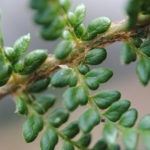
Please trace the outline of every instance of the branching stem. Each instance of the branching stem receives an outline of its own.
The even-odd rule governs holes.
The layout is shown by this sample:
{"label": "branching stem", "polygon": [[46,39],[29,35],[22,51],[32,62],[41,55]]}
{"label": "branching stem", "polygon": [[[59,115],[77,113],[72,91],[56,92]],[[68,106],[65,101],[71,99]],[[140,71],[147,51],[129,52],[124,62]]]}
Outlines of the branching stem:
{"label": "branching stem", "polygon": [[20,85],[28,86],[29,83],[33,82],[38,79],[41,78],[49,76],[51,73],[60,68],[60,65],[66,65],[70,66],[70,64],[78,64],[82,62],[83,62],[87,52],[91,49],[97,47],[105,47],[115,42],[120,41],[124,41],[128,39],[130,37],[136,34],[136,30],[142,28],[146,31],[144,32],[150,32],[150,16],[145,16],[147,17],[140,16],[139,19],[137,26],[133,29],[129,31],[126,28],[126,24],[127,20],[120,21],[119,23],[113,24],[111,25],[110,29],[106,32],[102,34],[100,34],[94,39],[90,41],[83,41],[76,43],[74,50],[71,55],[66,60],[62,61],[56,60],[54,56],[53,55],[49,55],[49,56],[43,65],[32,74],[31,74],[27,76],[16,75],[17,77],[17,81],[15,81],[12,77],[9,81],[5,86],[1,87],[0,88],[0,99],[7,95],[12,93],[14,92],[22,86]]}

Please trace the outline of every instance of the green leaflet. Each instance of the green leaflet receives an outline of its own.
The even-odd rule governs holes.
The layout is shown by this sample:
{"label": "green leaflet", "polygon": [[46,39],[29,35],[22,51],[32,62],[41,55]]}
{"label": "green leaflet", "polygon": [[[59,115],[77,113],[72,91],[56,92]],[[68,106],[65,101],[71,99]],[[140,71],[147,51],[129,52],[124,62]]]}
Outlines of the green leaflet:
{"label": "green leaflet", "polygon": [[70,11],[69,10],[67,17],[68,15],[68,19],[71,25],[71,26],[75,27],[77,22],[76,21],[77,19],[74,13]]}
{"label": "green leaflet", "polygon": [[79,4],[76,8],[74,14],[73,12],[69,12],[68,14],[68,18],[71,25],[75,28],[77,28],[84,20],[86,16],[86,9],[84,4],[83,3]]}
{"label": "green leaflet", "polygon": [[34,9],[41,9],[45,8],[49,1],[50,0],[30,0],[30,7]]}
{"label": "green leaflet", "polygon": [[150,4],[150,1],[143,1],[141,0],[141,4],[142,2],[141,6],[141,10],[143,14],[150,14],[150,6],[149,8]]}
{"label": "green leaflet", "polygon": [[69,82],[69,86],[72,87],[76,86],[77,82],[78,82],[78,78],[77,73],[72,70],[72,72],[70,76]]}
{"label": "green leaflet", "polygon": [[78,134],[80,130],[79,131],[78,121],[74,121],[72,122],[66,127],[62,130],[62,133],[66,136],[71,139],[72,138],[73,138]]}
{"label": "green leaflet", "polygon": [[52,129],[47,129],[44,134],[42,138],[41,139],[40,145],[41,149],[42,150],[54,150],[55,147],[58,141],[58,137],[56,132]]}
{"label": "green leaflet", "polygon": [[127,6],[126,7],[126,11],[129,17],[127,27],[129,29],[133,28],[136,24],[139,11],[139,6],[140,0],[128,0]]}
{"label": "green leaflet", "polygon": [[122,115],[120,119],[119,124],[125,127],[133,127],[137,119],[138,113],[136,109],[131,109],[129,110]]}
{"label": "green leaflet", "polygon": [[60,70],[56,72],[53,76],[51,80],[51,84],[55,87],[64,87],[68,85],[73,86],[75,86],[77,82],[77,75],[75,75],[76,73],[71,69],[60,69]]}
{"label": "green leaflet", "polygon": [[71,69],[61,69],[55,73],[52,77],[51,82],[52,85],[56,87],[63,87],[68,85],[69,83],[70,76],[71,72]]}
{"label": "green leaflet", "polygon": [[98,78],[88,78],[88,80],[86,80],[86,83],[91,90],[95,90],[99,88],[99,83],[97,79]]}
{"label": "green leaflet", "polygon": [[140,49],[141,51],[149,57],[150,57],[150,40],[146,41],[145,41],[141,44]]}
{"label": "green leaflet", "polygon": [[95,90],[98,88],[100,83],[104,83],[106,82],[112,77],[113,73],[111,70],[104,68],[98,68],[94,69],[90,71],[85,75],[85,79],[87,84],[90,89]]}
{"label": "green leaflet", "polygon": [[100,141],[99,139],[93,147],[92,150],[108,150],[108,147],[106,141],[104,139],[100,139]]}
{"label": "green leaflet", "polygon": [[146,131],[150,131],[150,114],[148,114],[144,116],[140,121],[138,125],[138,128],[144,131],[145,130]]}
{"label": "green leaflet", "polygon": [[35,50],[31,52],[25,57],[24,62],[24,68],[23,72],[26,74],[27,72],[27,74],[31,73],[36,69],[45,61],[48,56],[48,54],[47,50],[37,49],[39,50]]}
{"label": "green leaflet", "polygon": [[10,65],[6,64],[0,60],[0,71],[1,69],[0,76],[0,86],[1,86],[5,85],[8,81],[11,75],[12,71],[12,67]]}
{"label": "green leaflet", "polygon": [[80,116],[79,122],[79,126],[81,130],[85,133],[87,133],[91,131],[94,127],[100,123],[100,117],[98,113],[94,108],[91,108],[87,110]]}
{"label": "green leaflet", "polygon": [[13,48],[9,47],[5,47],[4,50],[5,55],[9,61],[13,64],[19,61],[20,58],[24,56],[26,52],[29,47],[31,38],[30,39],[30,34],[26,34],[28,35],[25,35],[16,40],[13,46]]}
{"label": "green leaflet", "polygon": [[128,64],[135,61],[136,59],[136,55],[135,50],[130,44],[126,43],[125,42],[122,46],[122,48],[120,52],[121,58],[121,62],[124,64]]}
{"label": "green leaflet", "polygon": [[145,146],[146,150],[150,150],[150,131],[146,132],[142,132],[142,140]]}
{"label": "green leaflet", "polygon": [[1,86],[5,85],[8,81],[10,77],[12,72],[12,68],[9,64],[5,63],[4,58],[2,54],[0,54],[0,71],[1,69],[0,74],[0,86]]}
{"label": "green leaflet", "polygon": [[75,27],[74,31],[77,37],[80,38],[83,36],[85,29],[84,24],[82,24],[78,25],[77,27]]}
{"label": "green leaflet", "polygon": [[76,8],[74,13],[76,18],[76,22],[75,26],[80,25],[84,20],[86,16],[86,9],[84,4],[82,3],[80,4],[76,7]]}
{"label": "green leaflet", "polygon": [[131,38],[132,43],[138,48],[140,47],[143,42],[141,38],[135,36]]}
{"label": "green leaflet", "polygon": [[71,33],[69,33],[71,32],[65,29],[62,34],[62,38],[65,40],[69,40],[73,39],[73,37]]}
{"label": "green leaflet", "polygon": [[51,113],[48,115],[47,120],[49,124],[55,127],[59,127],[60,126],[68,120],[69,116],[69,114],[65,109],[61,108],[58,108],[56,109]]}
{"label": "green leaflet", "polygon": [[73,146],[70,142],[66,141],[65,142],[64,140],[63,145],[61,150],[75,150]]}
{"label": "green leaflet", "polygon": [[141,13],[146,14],[150,14],[150,8],[149,10],[150,3],[149,1],[141,0],[129,0],[126,8],[126,11],[129,17],[127,27],[127,29],[131,29],[132,28],[136,25],[138,18],[138,17],[140,13],[143,14]]}
{"label": "green leaflet", "polygon": [[88,92],[83,88],[85,87],[79,86],[78,85],[77,90],[76,97],[80,105],[84,105],[87,104],[88,100]]}
{"label": "green leaflet", "polygon": [[90,40],[94,39],[97,35],[98,34],[103,33],[108,30],[111,24],[111,22],[109,18],[105,17],[100,17],[98,18],[97,18],[91,21],[88,26],[87,29],[87,30],[83,37],[81,38],[84,40]]}
{"label": "green leaflet", "polygon": [[49,108],[52,107],[56,100],[56,97],[53,95],[45,95],[41,97],[36,99],[33,103],[32,106],[37,113],[42,114],[43,114],[48,111]]}
{"label": "green leaflet", "polygon": [[122,100],[118,101],[112,104],[109,108],[104,114],[108,119],[114,122],[120,119],[120,118],[123,113],[127,111],[130,106],[130,102],[127,100]]}
{"label": "green leaflet", "polygon": [[34,141],[36,137],[37,137],[39,132],[41,131],[43,127],[43,123],[42,119],[38,116],[34,114],[32,115],[30,115],[25,122],[23,126],[23,134],[26,141],[27,142],[29,143],[30,142]]}
{"label": "green leaflet", "polygon": [[47,6],[45,9],[39,10],[35,13],[34,17],[34,21],[38,24],[47,25],[51,24],[55,18],[57,14],[57,9],[51,6]]}
{"label": "green leaflet", "polygon": [[95,48],[91,50],[87,53],[85,60],[85,63],[91,65],[97,65],[101,63],[106,59],[107,53],[105,49],[103,48]]}
{"label": "green leaflet", "polygon": [[17,63],[13,65],[13,70],[15,73],[19,73],[23,72],[24,66],[24,65],[23,61],[21,61],[17,62]]}
{"label": "green leaflet", "polygon": [[28,109],[26,104],[24,100],[25,99],[20,98],[22,97],[17,97],[16,100],[17,101],[16,108],[16,112],[22,114],[23,115],[27,115],[28,113]]}
{"label": "green leaflet", "polygon": [[31,52],[25,57],[24,62],[20,63],[16,66],[15,67],[16,72],[20,73],[18,74],[26,75],[32,73],[45,61],[48,56],[48,54],[47,50],[37,49],[39,50],[35,50]]}
{"label": "green leaflet", "polygon": [[143,57],[141,57],[138,62],[136,67],[136,71],[138,76],[140,80],[143,85],[147,85],[149,81],[150,75],[150,62],[149,58]]}
{"label": "green leaflet", "polygon": [[66,13],[68,11],[71,5],[71,0],[59,0],[59,3]]}
{"label": "green leaflet", "polygon": [[12,63],[16,63],[14,62],[18,61],[18,57],[17,59],[16,54],[13,48],[11,47],[4,47],[4,51],[6,58]]}
{"label": "green leaflet", "polygon": [[107,82],[108,79],[109,81],[109,79],[112,75],[112,71],[106,68],[98,68],[94,69],[87,73],[85,77],[86,77],[88,81],[88,78],[97,78],[98,82],[103,83]]}
{"label": "green leaflet", "polygon": [[129,129],[125,130],[125,132],[123,134],[123,141],[125,146],[127,150],[136,150],[137,140],[138,142],[138,136],[136,132],[130,129]]}
{"label": "green leaflet", "polygon": [[52,23],[47,26],[43,26],[40,33],[41,37],[46,40],[55,40],[61,36],[63,30],[65,25],[65,21],[63,17],[57,16]]}
{"label": "green leaflet", "polygon": [[79,87],[70,88],[66,90],[66,93],[65,91],[63,98],[64,96],[64,100],[65,106],[66,106],[68,110],[72,111],[76,109],[79,104],[81,105],[85,105],[88,101],[88,94],[86,90],[85,92],[85,89],[81,86],[77,86]]}
{"label": "green leaflet", "polygon": [[126,11],[129,17],[127,27],[129,29],[133,28],[136,24],[138,19],[138,15],[142,12],[144,14],[150,14],[150,10],[149,7],[150,3],[149,1],[137,0],[129,0],[126,8]]}
{"label": "green leaflet", "polygon": [[111,145],[113,145],[117,142],[116,141],[118,134],[118,130],[116,126],[115,125],[115,124],[110,123],[106,123],[104,126],[103,132],[103,136],[107,142],[108,143]]}
{"label": "green leaflet", "polygon": [[50,82],[50,78],[49,77],[47,78],[38,80],[33,83],[29,85],[28,90],[29,92],[34,93],[38,93],[46,89],[47,89],[48,86]]}
{"label": "green leaflet", "polygon": [[120,99],[121,95],[120,92],[116,91],[104,91],[104,92],[97,94],[92,98],[100,109],[105,109],[111,105],[111,104]]}
{"label": "green leaflet", "polygon": [[55,56],[56,58],[61,60],[67,57],[71,52],[73,48],[73,44],[72,41],[68,40],[63,40],[65,41],[60,42],[57,46],[55,50]]}
{"label": "green leaflet", "polygon": [[69,111],[73,111],[74,110],[78,107],[79,103],[75,96],[76,96],[76,88],[71,88],[67,89],[63,96],[64,100],[64,103],[66,107]]}
{"label": "green leaflet", "polygon": [[84,147],[88,147],[90,144],[92,139],[92,135],[89,133],[85,134],[83,134],[79,139],[77,142],[82,146]]}
{"label": "green leaflet", "polygon": [[90,71],[90,70],[89,66],[85,64],[81,64],[78,68],[79,72],[84,75]]}

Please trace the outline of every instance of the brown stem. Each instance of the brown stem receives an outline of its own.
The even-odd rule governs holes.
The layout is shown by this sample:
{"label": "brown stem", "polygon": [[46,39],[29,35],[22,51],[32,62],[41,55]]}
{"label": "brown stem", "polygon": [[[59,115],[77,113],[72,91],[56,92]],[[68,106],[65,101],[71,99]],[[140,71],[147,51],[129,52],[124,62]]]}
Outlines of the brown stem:
{"label": "brown stem", "polygon": [[139,19],[137,26],[133,29],[129,31],[127,30],[125,25],[126,25],[127,20],[120,21],[119,23],[113,24],[112,24],[110,28],[106,33],[100,34],[94,39],[90,41],[82,41],[76,44],[75,50],[73,52],[70,57],[63,61],[56,60],[54,56],[53,55],[49,55],[47,59],[43,65],[31,75],[25,76],[17,75],[17,81],[13,78],[9,80],[9,81],[5,86],[1,87],[0,88],[0,99],[1,99],[5,96],[14,92],[21,87],[26,87],[29,83],[33,82],[38,79],[41,78],[49,76],[50,74],[56,70],[62,66],[60,65],[68,65],[72,63],[78,63],[83,62],[84,59],[86,54],[91,48],[100,47],[105,47],[115,42],[120,41],[124,41],[135,34],[136,29],[141,28],[142,28],[149,31],[147,32],[150,32],[150,16],[146,16],[146,17],[141,16]]}

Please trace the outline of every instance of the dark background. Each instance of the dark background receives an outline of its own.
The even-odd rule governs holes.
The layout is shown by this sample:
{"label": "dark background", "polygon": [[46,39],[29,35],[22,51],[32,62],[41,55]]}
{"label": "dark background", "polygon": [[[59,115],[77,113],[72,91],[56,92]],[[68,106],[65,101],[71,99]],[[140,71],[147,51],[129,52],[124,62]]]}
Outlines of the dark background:
{"label": "dark background", "polygon": [[[135,69],[135,65],[134,63],[128,66],[124,66],[120,64],[119,55],[120,47],[121,43],[115,43],[107,48],[108,52],[108,58],[101,66],[110,68],[114,71],[114,75],[112,79],[106,84],[101,86],[99,90],[111,89],[114,90],[121,90],[123,99],[128,99],[132,101],[132,107],[139,109],[139,115],[142,116],[147,113],[149,113],[149,106],[150,102],[149,97],[149,92],[150,86],[143,87],[139,82],[136,76]],[[28,0],[0,0],[0,7],[2,14],[2,28],[4,36],[6,46],[11,46],[14,41],[20,36],[31,32],[32,41],[31,42],[30,50],[42,48],[47,49],[52,52],[58,41],[52,42],[45,42],[39,38],[38,31],[39,27],[32,22],[33,11],[29,9],[28,4]],[[31,144],[26,144],[23,139],[21,131],[22,129],[23,117],[18,115],[14,113],[15,111],[15,105],[12,96],[8,96],[0,102],[0,150],[40,150],[39,144],[39,140]],[[112,21],[117,22],[125,17],[124,8],[125,4],[127,0],[73,0],[73,4],[72,8],[74,8],[78,3],[83,2],[87,7],[87,17],[85,23],[86,24],[93,18],[101,16],[105,16],[110,17]],[[101,132],[96,130],[95,134],[95,138],[101,137]],[[80,109],[74,115],[76,118],[80,113]],[[56,92],[54,88],[53,90],[54,94]],[[57,150],[61,149],[58,146]],[[61,93],[61,91],[58,92]],[[57,104],[60,105],[60,103]]]}

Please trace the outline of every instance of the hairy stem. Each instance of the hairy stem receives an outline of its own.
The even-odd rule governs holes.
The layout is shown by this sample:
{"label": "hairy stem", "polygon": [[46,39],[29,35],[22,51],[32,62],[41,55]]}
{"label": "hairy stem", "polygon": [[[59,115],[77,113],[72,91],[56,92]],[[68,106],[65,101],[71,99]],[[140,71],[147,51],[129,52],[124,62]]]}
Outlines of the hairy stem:
{"label": "hairy stem", "polygon": [[135,28],[129,31],[126,28],[127,19],[119,22],[115,24],[112,24],[109,30],[106,32],[102,34],[100,34],[94,39],[90,41],[81,41],[77,43],[76,44],[75,49],[72,53],[67,59],[62,61],[56,60],[54,56],[53,55],[49,55],[49,56],[43,65],[32,74],[27,76],[17,75],[17,80],[16,80],[13,78],[11,78],[7,84],[5,86],[1,87],[0,88],[0,99],[9,94],[13,93],[17,90],[22,87],[27,87],[29,83],[31,83],[37,80],[37,79],[49,76],[51,73],[60,68],[61,68],[61,65],[65,65],[70,66],[70,64],[78,64],[82,62],[83,62],[87,52],[91,49],[97,47],[105,47],[115,42],[120,41],[124,41],[128,39],[130,37],[136,34],[136,30],[142,28],[146,31],[144,32],[150,32],[150,16],[141,16],[140,15],[139,20]]}

